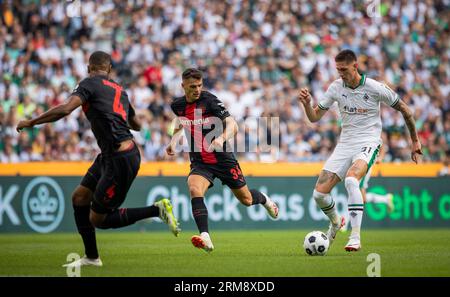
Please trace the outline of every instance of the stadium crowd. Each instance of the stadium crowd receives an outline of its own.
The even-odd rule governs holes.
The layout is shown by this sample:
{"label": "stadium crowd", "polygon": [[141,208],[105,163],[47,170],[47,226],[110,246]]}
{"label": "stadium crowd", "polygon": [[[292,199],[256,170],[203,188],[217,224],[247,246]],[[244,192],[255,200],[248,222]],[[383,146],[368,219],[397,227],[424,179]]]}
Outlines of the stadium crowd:
{"label": "stadium crowd", "polygon": [[[167,159],[164,150],[169,141],[173,115],[170,106],[173,96],[182,96],[181,75],[184,68],[195,66],[204,71],[204,86],[223,100],[232,115],[242,123],[251,117],[279,117],[280,153],[277,160],[293,162],[323,161],[330,155],[340,133],[337,108],[326,114],[319,124],[310,124],[297,100],[300,87],[309,86],[315,100],[321,97],[330,83],[338,77],[333,58],[341,49],[350,48],[359,55],[359,67],[368,77],[387,82],[413,110],[424,152],[423,161],[443,161],[450,146],[450,63],[449,12],[450,0],[339,1],[329,0],[308,1],[300,0],[283,1],[189,0],[132,0],[124,1],[90,0],[74,1],[44,0],[40,1],[24,0],[19,1],[3,1],[0,30],[0,159],[2,163],[47,160],[93,160],[99,150],[81,108],[63,120],[51,125],[43,125],[19,134],[14,130],[18,120],[38,114],[64,101],[82,78],[87,75],[87,59],[94,50],[104,50],[111,53],[113,61],[113,78],[125,86],[138,114],[145,122],[143,130],[135,135],[141,147],[143,160],[150,161]],[[383,138],[386,149],[385,161],[410,161],[410,146],[401,114],[385,105],[382,109]],[[274,157],[259,153],[238,153],[240,160],[261,161]],[[249,141],[257,126],[245,125],[237,141]],[[183,160],[188,154],[181,154],[174,159]]]}

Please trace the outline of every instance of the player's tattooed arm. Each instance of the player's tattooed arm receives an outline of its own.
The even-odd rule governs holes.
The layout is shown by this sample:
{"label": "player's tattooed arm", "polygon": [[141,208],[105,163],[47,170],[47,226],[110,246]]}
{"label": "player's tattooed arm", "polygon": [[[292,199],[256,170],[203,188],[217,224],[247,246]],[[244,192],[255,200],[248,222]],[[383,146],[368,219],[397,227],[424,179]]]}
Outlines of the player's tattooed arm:
{"label": "player's tattooed arm", "polygon": [[404,101],[400,100],[392,107],[395,109],[401,112],[405,121],[406,124],[409,131],[412,142],[412,148],[411,157],[414,162],[417,163],[417,155],[422,155],[421,143],[420,143],[415,126],[415,121],[412,113],[410,109]]}
{"label": "player's tattooed arm", "polygon": [[27,128],[35,126],[40,124],[54,122],[68,115],[75,109],[82,105],[82,101],[81,98],[75,95],[71,95],[66,103],[61,104],[49,110],[35,118],[28,120],[23,120],[19,122],[16,129],[19,133],[23,128]]}
{"label": "player's tattooed arm", "polygon": [[415,126],[415,121],[413,117],[413,115],[411,111],[404,101],[400,100],[392,107],[395,109],[401,112],[402,114],[408,129],[409,130],[412,141],[418,141],[418,137]]}

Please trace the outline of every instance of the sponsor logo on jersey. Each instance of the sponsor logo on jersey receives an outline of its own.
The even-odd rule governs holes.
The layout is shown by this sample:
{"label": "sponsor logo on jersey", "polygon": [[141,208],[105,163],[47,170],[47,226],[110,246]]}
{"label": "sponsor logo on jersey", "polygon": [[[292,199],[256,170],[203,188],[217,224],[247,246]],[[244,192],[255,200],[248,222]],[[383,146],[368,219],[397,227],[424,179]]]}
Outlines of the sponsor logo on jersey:
{"label": "sponsor logo on jersey", "polygon": [[368,114],[368,112],[369,110],[365,108],[349,107],[345,105],[343,109],[344,112],[350,114]]}
{"label": "sponsor logo on jersey", "polygon": [[180,118],[180,121],[183,126],[190,126],[195,125],[193,126],[207,124],[210,122],[210,118],[204,118],[192,120]]}

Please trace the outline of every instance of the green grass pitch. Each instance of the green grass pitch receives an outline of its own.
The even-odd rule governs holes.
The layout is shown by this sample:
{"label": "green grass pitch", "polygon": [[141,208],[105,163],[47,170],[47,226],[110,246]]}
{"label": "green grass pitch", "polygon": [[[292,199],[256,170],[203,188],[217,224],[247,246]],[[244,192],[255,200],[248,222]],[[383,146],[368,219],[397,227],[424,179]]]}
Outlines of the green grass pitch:
{"label": "green grass pitch", "polygon": [[[363,230],[363,249],[355,253],[347,253],[343,248],[349,233],[340,233],[326,256],[322,257],[312,257],[305,254],[302,247],[303,238],[309,230],[212,231],[212,238],[216,249],[212,254],[208,254],[191,246],[190,237],[193,233],[185,230],[177,239],[168,232],[151,232],[137,233],[98,231],[97,236],[99,249],[104,266],[100,268],[94,267],[82,267],[80,276],[158,276],[171,277],[202,276],[256,276],[365,276],[368,265],[367,254],[379,253],[381,261],[381,276],[450,276],[450,229],[418,229],[400,230]],[[66,269],[60,266],[66,263],[67,254],[74,252],[83,254],[82,242],[78,234],[57,233],[48,235],[32,234],[0,234],[0,276],[66,276]]]}

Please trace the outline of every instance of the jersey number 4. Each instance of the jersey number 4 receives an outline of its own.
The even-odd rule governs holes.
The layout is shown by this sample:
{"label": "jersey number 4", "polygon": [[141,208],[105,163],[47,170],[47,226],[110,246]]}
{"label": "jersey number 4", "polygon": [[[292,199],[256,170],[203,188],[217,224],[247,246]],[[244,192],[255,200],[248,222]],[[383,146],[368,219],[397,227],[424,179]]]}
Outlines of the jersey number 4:
{"label": "jersey number 4", "polygon": [[113,104],[113,111],[118,114],[126,121],[127,115],[123,107],[123,105],[120,101],[122,91],[122,87],[114,83],[107,80],[103,80],[103,84],[107,86],[112,87],[115,91],[114,101]]}

